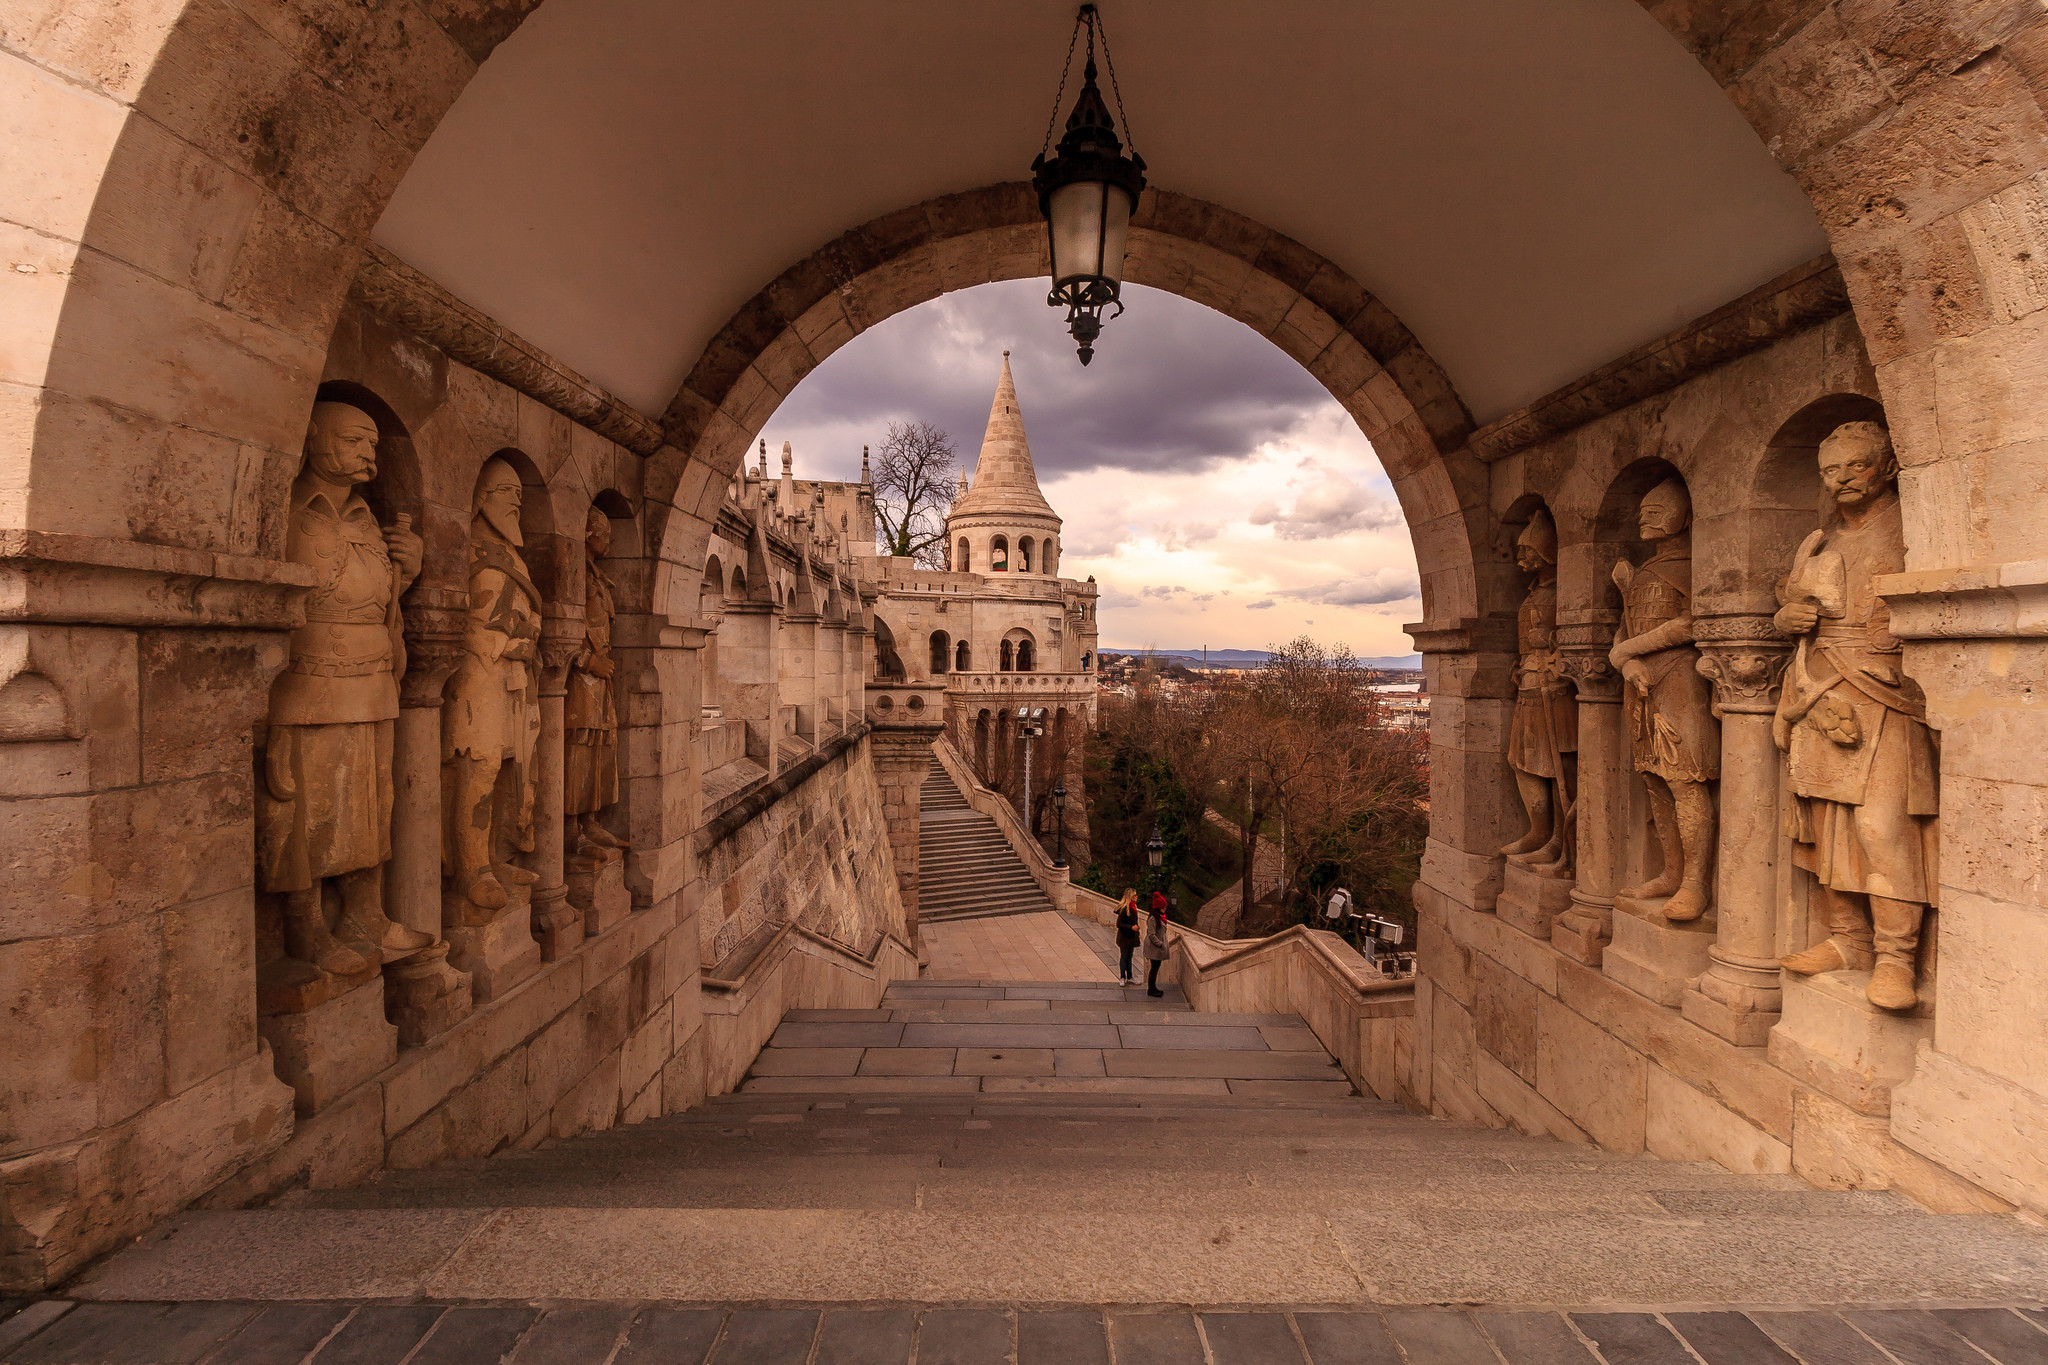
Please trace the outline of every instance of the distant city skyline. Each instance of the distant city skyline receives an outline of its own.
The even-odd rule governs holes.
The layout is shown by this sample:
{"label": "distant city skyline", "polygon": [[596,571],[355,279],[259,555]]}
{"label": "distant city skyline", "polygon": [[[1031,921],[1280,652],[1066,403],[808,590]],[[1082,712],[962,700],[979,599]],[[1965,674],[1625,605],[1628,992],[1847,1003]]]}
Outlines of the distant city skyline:
{"label": "distant city skyline", "polygon": [[1267,649],[1304,634],[1363,656],[1407,656],[1413,646],[1399,627],[1420,617],[1415,559],[1403,517],[1370,442],[1312,375],[1273,345],[1237,321],[1180,297],[1137,286],[1126,287],[1127,312],[1106,327],[1091,366],[1080,367],[1058,313],[1044,305],[1044,282],[1026,279],[959,291],[883,321],[840,349],[799,385],[762,430],[773,454],[790,441],[799,478],[857,478],[862,445],[878,445],[891,421],[930,420],[950,434],[971,477],[1003,351],[1008,348],[1040,486],[1063,521],[1062,575],[1099,580],[1099,625],[1108,650],[1143,650],[1150,640],[1220,639],[1237,649]]}

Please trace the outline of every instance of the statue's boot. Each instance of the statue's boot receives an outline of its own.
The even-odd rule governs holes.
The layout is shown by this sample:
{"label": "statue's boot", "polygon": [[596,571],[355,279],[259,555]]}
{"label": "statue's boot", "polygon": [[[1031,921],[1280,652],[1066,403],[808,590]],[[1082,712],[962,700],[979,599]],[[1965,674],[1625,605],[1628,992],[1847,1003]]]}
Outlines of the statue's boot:
{"label": "statue's boot", "polygon": [[1870,946],[1837,934],[1803,951],[1780,959],[1780,966],[1799,975],[1813,975],[1836,970],[1863,970],[1872,968],[1874,956]]}
{"label": "statue's boot", "polygon": [[1703,888],[1688,881],[1682,884],[1665,903],[1662,913],[1667,922],[1684,923],[1698,920],[1704,913],[1708,903],[1708,898]]}
{"label": "statue's boot", "polygon": [[1870,982],[1866,989],[1866,998],[1874,1005],[1887,1010],[1905,1010],[1913,1008],[1917,1002],[1915,975],[1911,960],[1889,953],[1877,957]]}
{"label": "statue's boot", "polygon": [[434,936],[390,920],[382,905],[381,868],[370,868],[346,875],[340,879],[344,905],[340,937],[377,948],[383,963],[395,962],[431,945],[436,941]]}
{"label": "statue's boot", "polygon": [[1547,831],[1533,826],[1523,837],[1501,848],[1501,854],[1507,856],[1518,856],[1531,853],[1543,846],[1547,837]]}
{"label": "statue's boot", "polygon": [[354,976],[369,970],[374,964],[336,938],[326,924],[321,902],[321,891],[317,884],[310,890],[288,893],[284,917],[285,942],[288,955],[326,972],[340,976]]}
{"label": "statue's boot", "polygon": [[506,884],[525,886],[536,885],[540,878],[537,873],[510,863],[497,863],[492,865],[491,872],[501,885]]}
{"label": "statue's boot", "polygon": [[1649,900],[1670,897],[1680,890],[1685,863],[1684,849],[1679,829],[1675,804],[1667,787],[1653,777],[1649,782],[1653,821],[1652,826],[1662,852],[1662,869],[1658,875],[1635,887],[1622,890],[1619,895],[1638,900]]}
{"label": "statue's boot", "polygon": [[464,923],[473,927],[488,924],[497,911],[501,910],[509,903],[507,893],[488,867],[477,872],[456,874],[453,879],[455,890],[465,903],[462,916]]}
{"label": "statue's boot", "polygon": [[1696,921],[1705,913],[1710,899],[1709,871],[1714,830],[1711,799],[1702,783],[1672,781],[1669,785],[1672,795],[1672,813],[1682,855],[1681,884],[1666,903],[1663,913],[1667,921],[1681,923]]}
{"label": "statue's boot", "polygon": [[630,847],[629,843],[614,836],[593,817],[587,817],[580,823],[579,832],[582,839],[598,847],[624,850]]}

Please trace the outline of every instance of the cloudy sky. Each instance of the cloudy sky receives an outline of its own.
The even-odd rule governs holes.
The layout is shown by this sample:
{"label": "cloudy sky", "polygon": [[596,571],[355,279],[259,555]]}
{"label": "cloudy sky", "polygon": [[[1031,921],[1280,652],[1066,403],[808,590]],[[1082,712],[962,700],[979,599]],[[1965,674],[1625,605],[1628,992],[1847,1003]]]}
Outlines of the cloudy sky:
{"label": "cloudy sky", "polygon": [[890,422],[923,417],[950,433],[970,470],[984,430],[1003,349],[1008,347],[1030,445],[1043,491],[1064,522],[1062,576],[1097,578],[1104,648],[1268,648],[1303,633],[1367,656],[1407,655],[1412,647],[1399,626],[1420,616],[1414,555],[1397,504],[1369,441],[1313,377],[1250,328],[1197,304],[1147,287],[1126,286],[1127,313],[1106,325],[1091,366],[1079,366],[1059,312],[1044,305],[1044,282],[1023,279],[953,293],[884,321],[835,353],[793,392],[763,431],[772,453],[791,441],[798,477],[856,478],[862,444],[879,445]]}

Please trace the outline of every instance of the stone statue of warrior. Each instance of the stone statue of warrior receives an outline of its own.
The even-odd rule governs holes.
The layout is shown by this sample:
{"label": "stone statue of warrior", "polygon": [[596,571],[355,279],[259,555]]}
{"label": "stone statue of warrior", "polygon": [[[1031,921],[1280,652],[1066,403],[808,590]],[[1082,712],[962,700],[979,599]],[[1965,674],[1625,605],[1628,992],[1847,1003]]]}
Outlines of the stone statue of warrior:
{"label": "stone statue of warrior", "polygon": [[1508,756],[1529,821],[1529,831],[1500,851],[1535,868],[1568,869],[1570,861],[1569,833],[1577,747],[1577,704],[1564,678],[1555,639],[1557,603],[1557,535],[1549,512],[1538,509],[1516,541],[1516,565],[1537,577],[1517,614],[1518,658],[1515,674],[1517,691],[1508,740]]}
{"label": "stone statue of warrior", "polygon": [[[260,884],[284,898],[284,939],[290,956],[336,975],[353,975],[428,947],[434,938],[389,920],[383,907],[383,866],[391,857],[393,734],[405,661],[399,598],[419,572],[423,545],[402,514],[393,527],[381,528],[357,487],[375,476],[379,431],[370,415],[346,403],[316,403],[306,437],[305,462],[292,490],[287,557],[318,575],[306,599],[306,621],[290,638],[290,662],[271,688],[267,738],[257,802]],[[323,884],[334,881],[342,907],[338,926],[329,926]]]}
{"label": "stone statue of warrior", "polygon": [[1672,477],[1646,493],[1638,510],[1638,537],[1656,547],[1639,569],[1624,561],[1616,565],[1613,578],[1624,594],[1623,623],[1608,657],[1624,678],[1623,698],[1634,768],[1645,776],[1656,838],[1662,851],[1662,869],[1652,880],[1617,894],[1636,901],[1664,899],[1663,916],[1672,922],[1700,919],[1708,905],[1716,817],[1708,782],[1719,777],[1719,727],[1711,712],[1708,682],[1698,673],[1691,608],[1690,501],[1683,483]]}
{"label": "stone statue of warrior", "polygon": [[465,923],[482,924],[509,903],[506,883],[530,887],[538,877],[510,861],[515,851],[529,852],[535,847],[533,762],[539,729],[537,655],[542,622],[541,601],[518,551],[524,542],[518,519],[525,489],[518,473],[501,457],[485,462],[473,499],[465,654],[450,684],[443,720],[444,800],[445,805],[444,868]]}
{"label": "stone statue of warrior", "polygon": [[1787,969],[1804,975],[1845,968],[1873,971],[1865,993],[1872,1004],[1889,1009],[1910,1009],[1917,1001],[1915,960],[1925,909],[1937,902],[1937,738],[1925,721],[1924,695],[1901,671],[1901,646],[1888,630],[1889,608],[1872,590],[1876,577],[1904,571],[1904,546],[1896,460],[1887,430],[1873,421],[1856,421],[1837,427],[1818,448],[1822,481],[1837,505],[1835,523],[1806,537],[1780,590],[1779,629],[1799,641],[1783,683],[1772,733],[1787,757],[1793,802],[1787,816],[1796,865],[1815,875],[1831,932],[1824,942],[1782,960]]}
{"label": "stone statue of warrior", "polygon": [[593,506],[587,516],[585,546],[585,602],[583,637],[571,661],[565,706],[565,814],[571,824],[569,846],[583,857],[605,858],[628,846],[605,829],[598,819],[599,813],[617,801],[618,724],[611,636],[616,615],[612,584],[599,565],[610,549],[611,521],[602,509]]}

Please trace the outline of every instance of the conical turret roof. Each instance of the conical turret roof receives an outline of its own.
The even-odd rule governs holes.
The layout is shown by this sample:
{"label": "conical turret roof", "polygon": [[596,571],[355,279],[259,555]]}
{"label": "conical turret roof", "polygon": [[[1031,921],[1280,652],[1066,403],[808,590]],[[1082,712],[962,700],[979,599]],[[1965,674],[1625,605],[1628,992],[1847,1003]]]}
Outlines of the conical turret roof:
{"label": "conical turret roof", "polygon": [[980,450],[971,487],[952,507],[951,516],[974,515],[1059,520],[1038,486],[1009,362],[1009,351],[1005,351],[983,443]]}

